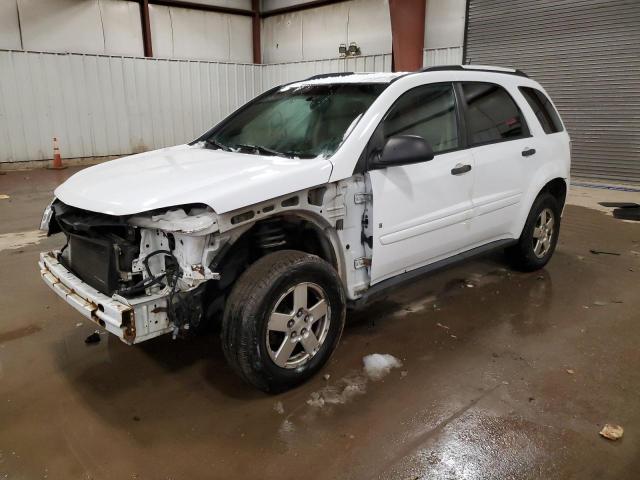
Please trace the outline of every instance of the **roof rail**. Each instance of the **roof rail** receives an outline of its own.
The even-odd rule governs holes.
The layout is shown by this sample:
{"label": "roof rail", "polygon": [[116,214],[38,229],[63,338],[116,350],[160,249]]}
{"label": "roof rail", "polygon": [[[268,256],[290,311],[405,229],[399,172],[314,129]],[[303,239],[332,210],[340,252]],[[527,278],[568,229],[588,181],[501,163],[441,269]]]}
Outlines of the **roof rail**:
{"label": "roof rail", "polygon": [[305,79],[305,81],[312,80],[322,79],[324,78],[337,77],[353,75],[355,73],[353,72],[336,72],[332,73],[325,73],[312,76]]}
{"label": "roof rail", "polygon": [[475,68],[472,65],[468,66],[473,68],[465,68],[465,65],[442,65],[441,66],[437,66],[422,68],[419,72],[449,71],[474,71],[483,72],[500,73],[520,76],[524,77],[529,78],[527,74],[519,69],[511,70],[513,69],[503,69],[487,67]]}

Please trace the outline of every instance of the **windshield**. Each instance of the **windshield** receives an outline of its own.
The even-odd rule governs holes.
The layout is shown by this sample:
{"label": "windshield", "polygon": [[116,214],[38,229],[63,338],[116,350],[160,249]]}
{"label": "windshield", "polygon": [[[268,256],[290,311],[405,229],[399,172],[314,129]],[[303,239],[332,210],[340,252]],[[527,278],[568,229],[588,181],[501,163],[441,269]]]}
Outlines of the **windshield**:
{"label": "windshield", "polygon": [[214,148],[266,155],[277,155],[290,157],[311,158],[321,156],[328,157],[334,153],[370,105],[388,85],[383,83],[353,84],[328,84],[304,85],[293,88],[284,87],[268,95],[251,102],[247,106],[224,122],[205,141],[210,148]]}

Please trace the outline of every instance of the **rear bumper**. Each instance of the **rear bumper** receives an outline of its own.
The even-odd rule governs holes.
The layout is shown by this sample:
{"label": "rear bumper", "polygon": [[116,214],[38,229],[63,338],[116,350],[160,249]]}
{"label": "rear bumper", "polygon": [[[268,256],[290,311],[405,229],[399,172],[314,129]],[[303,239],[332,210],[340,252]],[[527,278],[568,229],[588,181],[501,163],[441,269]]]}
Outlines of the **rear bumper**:
{"label": "rear bumper", "polygon": [[88,319],[98,324],[128,344],[139,343],[143,341],[172,331],[166,313],[166,295],[155,295],[139,297],[134,299],[126,299],[117,295],[109,297],[98,291],[84,282],[64,267],[57,259],[57,251],[41,252],[39,263],[41,274],[44,281],[54,292]]}

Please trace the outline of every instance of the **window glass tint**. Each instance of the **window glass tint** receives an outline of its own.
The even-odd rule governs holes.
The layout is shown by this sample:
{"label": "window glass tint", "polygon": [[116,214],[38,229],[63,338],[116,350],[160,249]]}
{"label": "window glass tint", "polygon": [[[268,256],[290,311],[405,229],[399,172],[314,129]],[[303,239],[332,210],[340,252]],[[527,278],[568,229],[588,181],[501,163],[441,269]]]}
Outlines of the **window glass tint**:
{"label": "window glass tint", "polygon": [[332,155],[342,143],[357,122],[388,84],[353,84],[330,84],[286,86],[266,96],[252,101],[237,114],[229,117],[208,141],[246,153],[268,153],[307,158]]}
{"label": "window glass tint", "polygon": [[504,88],[494,84],[475,82],[464,82],[462,86],[467,105],[467,127],[470,144],[475,145],[516,138],[528,135],[528,131],[522,115],[513,99]]}
{"label": "window glass tint", "polygon": [[563,128],[559,117],[555,109],[549,100],[541,91],[528,87],[520,87],[519,89],[531,107],[540,122],[543,129],[547,134],[559,132],[563,130]]}
{"label": "window glass tint", "polygon": [[459,137],[455,106],[455,99],[452,84],[434,84],[415,88],[401,96],[392,108],[387,116],[383,125],[385,138],[395,135],[417,135],[428,141],[435,153],[453,149],[459,147]]}

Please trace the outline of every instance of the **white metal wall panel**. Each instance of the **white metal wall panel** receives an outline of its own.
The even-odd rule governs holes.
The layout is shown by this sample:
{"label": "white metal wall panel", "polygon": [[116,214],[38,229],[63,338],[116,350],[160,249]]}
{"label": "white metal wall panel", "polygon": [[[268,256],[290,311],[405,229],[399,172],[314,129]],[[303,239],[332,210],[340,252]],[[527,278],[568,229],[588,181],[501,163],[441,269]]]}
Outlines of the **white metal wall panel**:
{"label": "white metal wall panel", "polygon": [[356,42],[361,49],[362,54],[366,56],[383,53],[392,53],[392,47],[391,22],[390,15],[389,0],[355,0],[349,6],[348,29],[348,36],[347,43]]}
{"label": "white metal wall panel", "polygon": [[190,0],[190,3],[195,3],[207,5],[235,8],[247,10],[251,10],[252,6],[251,0]]}
{"label": "white metal wall panel", "polygon": [[427,49],[440,49],[455,46],[462,46],[464,41],[466,0],[427,0],[425,16],[425,26],[424,47]]}
{"label": "white metal wall panel", "polygon": [[[117,0],[99,0],[99,4],[104,40],[104,53],[112,55],[144,56],[140,10],[140,6],[137,2]],[[73,51],[78,51],[76,47]]]}
{"label": "white metal wall panel", "polygon": [[[143,50],[139,3],[135,1],[111,0],[1,0],[0,4],[0,48],[56,52],[73,52],[118,55],[143,55]],[[17,31],[17,41],[9,42],[3,40],[6,35],[16,36]]]}
{"label": "white metal wall panel", "polygon": [[251,62],[253,58],[252,20],[250,17],[212,12],[205,12],[197,10],[156,5],[150,5],[150,18],[153,52],[155,57],[177,59],[234,62],[244,63]]}
{"label": "white metal wall panel", "polygon": [[640,182],[640,56],[637,49],[640,44],[640,1],[633,0],[470,0],[467,33],[466,60],[478,64],[489,64],[518,67],[540,82],[550,94],[559,110],[572,138],[573,175],[616,181]]}
{"label": "white metal wall panel", "polygon": [[362,54],[367,55],[391,52],[392,47],[390,14],[388,0],[350,0],[344,2],[311,9],[268,17],[262,21],[263,59],[267,64],[290,62],[309,61],[321,58],[331,58],[338,54],[339,45],[354,42],[361,48]]}
{"label": "white metal wall panel", "polygon": [[362,72],[391,71],[391,54],[271,65],[262,65],[73,54],[63,54],[14,51],[0,51],[0,162],[18,162],[52,158],[52,137],[59,137],[62,155],[67,158],[94,157],[129,154],[190,141],[261,92],[276,85],[306,78],[315,74],[347,71]]}
{"label": "white metal wall panel", "polygon": [[68,158],[123,155],[190,141],[263,90],[262,65],[169,60],[89,55],[0,51],[0,162],[13,162],[48,159],[52,157],[52,137],[59,137],[62,155]]}
{"label": "white metal wall panel", "polygon": [[165,6],[150,4],[149,9],[150,22],[153,53],[155,57],[164,58],[174,58],[171,18],[170,8]]}
{"label": "white metal wall panel", "polygon": [[24,50],[32,50],[61,52],[76,51],[80,47],[84,53],[104,53],[104,41],[98,1],[94,0],[87,1],[77,0],[18,0],[23,46]]}
{"label": "white metal wall panel", "polygon": [[323,60],[263,65],[263,86],[265,90],[280,84],[287,83],[323,73],[342,72],[390,72],[392,65],[391,54],[363,56],[350,58],[340,58]]}
{"label": "white metal wall panel", "polygon": [[423,54],[423,66],[428,67],[442,65],[462,65],[463,47],[459,47],[451,47],[428,49],[424,49]]}
{"label": "white metal wall panel", "polygon": [[17,4],[17,0],[2,0],[0,3],[0,48],[5,49],[21,49],[22,47],[21,43],[19,21]]}

